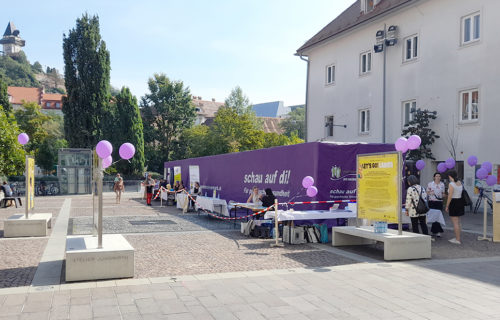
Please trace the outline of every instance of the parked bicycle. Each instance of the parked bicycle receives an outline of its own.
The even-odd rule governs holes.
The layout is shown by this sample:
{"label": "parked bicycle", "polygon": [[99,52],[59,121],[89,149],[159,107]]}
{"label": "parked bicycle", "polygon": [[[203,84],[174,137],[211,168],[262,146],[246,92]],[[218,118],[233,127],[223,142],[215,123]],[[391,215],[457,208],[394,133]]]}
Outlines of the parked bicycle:
{"label": "parked bicycle", "polygon": [[480,206],[484,201],[483,199],[486,198],[486,199],[491,211],[493,210],[493,203],[491,198],[485,191],[483,187],[477,187],[479,191],[479,194],[478,198],[475,203],[473,213],[477,213],[478,210]]}

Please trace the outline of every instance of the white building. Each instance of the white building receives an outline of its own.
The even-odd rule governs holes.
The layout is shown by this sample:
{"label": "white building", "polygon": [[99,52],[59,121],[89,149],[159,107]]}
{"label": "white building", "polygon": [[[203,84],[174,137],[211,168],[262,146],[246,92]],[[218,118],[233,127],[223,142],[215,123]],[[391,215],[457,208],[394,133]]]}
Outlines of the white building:
{"label": "white building", "polygon": [[[437,119],[430,124],[440,137],[431,148],[437,161],[443,161],[450,157],[450,140],[448,136],[454,133],[457,139],[456,161],[466,161],[470,155],[477,155],[479,162],[490,161],[494,164],[493,174],[497,175],[500,162],[500,146],[498,135],[500,124],[500,60],[497,55],[500,50],[500,39],[497,33],[500,27],[500,0],[358,0],[350,7],[297,50],[297,55],[308,60],[307,85],[307,141],[315,141],[320,139],[342,141],[384,142],[384,126],[386,143],[394,143],[411,115],[408,110],[415,107],[437,111]],[[390,26],[395,26],[397,43],[392,46],[385,46],[383,53],[374,53],[377,30],[388,30]],[[469,191],[474,184],[474,168],[460,162],[459,175],[463,174]],[[437,162],[426,161],[427,165],[423,172],[422,182],[430,182]],[[383,122],[384,88],[384,52],[386,56],[385,107],[385,127]]]}

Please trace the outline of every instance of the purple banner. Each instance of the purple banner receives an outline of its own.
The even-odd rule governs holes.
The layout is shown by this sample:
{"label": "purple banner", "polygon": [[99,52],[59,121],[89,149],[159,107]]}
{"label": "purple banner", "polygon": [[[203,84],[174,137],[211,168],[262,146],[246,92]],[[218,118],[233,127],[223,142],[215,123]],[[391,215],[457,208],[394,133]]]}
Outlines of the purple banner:
{"label": "purple banner", "polygon": [[[175,166],[182,166],[182,179],[185,186],[189,186],[189,166],[199,166],[199,175],[202,194],[212,195],[214,188],[219,196],[227,201],[246,202],[253,186],[257,186],[262,193],[265,188],[271,188],[279,202],[329,200],[341,200],[356,199],[356,154],[395,151],[393,144],[376,144],[312,142],[301,144],[197,158],[165,162],[165,168],[171,169]],[[302,185],[302,180],[306,175],[314,178],[318,193],[314,198],[308,197]],[[307,210],[325,208],[332,205],[295,205],[294,210]]]}

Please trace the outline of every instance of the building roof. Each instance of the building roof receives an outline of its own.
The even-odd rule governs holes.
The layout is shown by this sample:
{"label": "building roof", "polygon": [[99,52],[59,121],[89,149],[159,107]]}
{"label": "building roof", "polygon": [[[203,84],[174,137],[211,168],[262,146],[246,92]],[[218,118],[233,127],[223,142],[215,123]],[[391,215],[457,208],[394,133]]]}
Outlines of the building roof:
{"label": "building roof", "polygon": [[358,0],[321,30],[297,50],[296,54],[298,55],[302,54],[307,50],[314,46],[329,40],[363,23],[381,15],[397,9],[404,5],[418,1],[419,0],[382,0],[375,6],[373,10],[367,13],[363,13],[361,9],[361,0]]}
{"label": "building roof", "polygon": [[257,117],[277,117],[288,114],[288,109],[284,106],[283,101],[273,101],[275,102],[270,102],[258,104],[254,104],[252,107],[253,111],[255,112]]}
{"label": "building roof", "polygon": [[8,95],[12,97],[11,102],[13,104],[22,104],[24,100],[24,102],[34,102],[40,105],[42,96],[42,89],[40,88],[13,87],[11,87],[10,85],[7,89]]}
{"label": "building roof", "polygon": [[62,101],[62,97],[65,96],[61,94],[49,93],[43,93],[42,98],[43,101]]}
{"label": "building roof", "polygon": [[201,97],[199,97],[193,96],[193,100],[192,101],[196,108],[198,108],[197,110],[197,114],[202,115],[206,118],[213,118],[218,109],[224,105],[224,103],[220,102],[216,102],[215,99],[210,100],[212,101],[201,100]]}
{"label": "building roof", "polygon": [[285,131],[281,128],[280,123],[283,119],[279,118],[271,117],[260,117],[258,118],[263,120],[263,131],[267,133],[274,133],[281,134]]}
{"label": "building roof", "polygon": [[[5,31],[3,35],[4,36],[10,36],[14,35],[14,31],[18,29],[14,26],[13,22],[9,22]],[[17,36],[16,34],[15,36]]]}

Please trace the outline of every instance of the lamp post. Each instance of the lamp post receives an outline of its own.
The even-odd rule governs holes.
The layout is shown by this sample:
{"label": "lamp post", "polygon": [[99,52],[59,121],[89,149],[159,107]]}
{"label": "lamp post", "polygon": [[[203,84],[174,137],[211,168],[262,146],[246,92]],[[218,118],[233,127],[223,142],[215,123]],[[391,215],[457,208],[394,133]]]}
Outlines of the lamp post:
{"label": "lamp post", "polygon": [[385,46],[394,46],[397,42],[396,34],[397,32],[397,26],[391,25],[388,29],[384,23],[384,29],[376,31],[376,43],[374,46],[374,52],[377,53],[383,52],[383,90],[382,113],[382,143],[386,143],[386,130],[385,126],[386,114],[386,56],[386,51]]}

